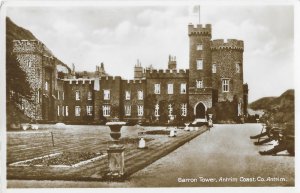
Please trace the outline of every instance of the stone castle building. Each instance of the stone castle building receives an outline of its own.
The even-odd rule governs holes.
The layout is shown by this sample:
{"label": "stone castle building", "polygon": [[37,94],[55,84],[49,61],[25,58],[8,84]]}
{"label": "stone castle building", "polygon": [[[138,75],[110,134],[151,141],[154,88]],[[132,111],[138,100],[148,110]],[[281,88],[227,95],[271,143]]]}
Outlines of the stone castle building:
{"label": "stone castle building", "polygon": [[30,40],[13,40],[13,51],[17,56],[22,68],[27,74],[34,93],[32,102],[22,100],[20,107],[28,117],[36,121],[73,123],[86,122],[97,123],[104,119],[143,120],[159,120],[163,114],[167,115],[168,119],[172,120],[179,116],[183,119],[189,116],[198,121],[207,121],[207,109],[214,107],[218,102],[236,100],[237,116],[247,115],[248,86],[243,83],[243,54],[244,48],[243,41],[234,39],[224,40],[212,40],[211,25],[189,25],[188,26],[189,46],[189,69],[177,69],[176,57],[170,56],[166,69],[153,69],[152,67],[144,68],[139,61],[134,67],[134,80],[125,80],[118,76],[110,76],[105,72],[104,65],[96,66],[96,72],[76,72],[74,65],[70,68],[56,59],[50,51],[41,42]]}

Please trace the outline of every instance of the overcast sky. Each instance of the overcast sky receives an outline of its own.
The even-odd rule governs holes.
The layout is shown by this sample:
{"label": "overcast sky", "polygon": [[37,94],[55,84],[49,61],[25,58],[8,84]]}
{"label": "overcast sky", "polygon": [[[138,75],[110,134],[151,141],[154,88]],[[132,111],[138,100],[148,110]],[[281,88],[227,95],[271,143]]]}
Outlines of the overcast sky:
{"label": "overcast sky", "polygon": [[[156,68],[166,68],[169,54],[176,56],[178,68],[188,68],[189,57],[187,27],[190,22],[198,23],[198,15],[193,12],[193,8],[188,6],[165,6],[105,7],[95,6],[93,7],[11,7],[7,8],[7,14],[16,24],[29,30],[51,50],[55,56],[70,66],[73,62],[78,70],[95,71],[95,66],[103,62],[108,73],[112,75],[119,75],[126,79],[132,79],[134,66],[138,58],[144,67],[151,64]],[[293,72],[293,24],[293,6],[201,6],[201,23],[212,23],[212,39],[239,39],[244,40],[244,82],[249,84],[249,102],[264,96],[278,96],[286,90],[294,87]]]}

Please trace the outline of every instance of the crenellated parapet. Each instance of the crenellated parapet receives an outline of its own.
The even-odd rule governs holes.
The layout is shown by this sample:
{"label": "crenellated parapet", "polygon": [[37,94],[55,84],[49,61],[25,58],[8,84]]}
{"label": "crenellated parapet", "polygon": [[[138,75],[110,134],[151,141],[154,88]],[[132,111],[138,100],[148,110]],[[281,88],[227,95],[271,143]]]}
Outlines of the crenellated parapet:
{"label": "crenellated parapet", "polygon": [[42,53],[44,48],[43,44],[39,41],[35,40],[13,40],[13,52],[18,53],[32,53],[37,52]]}
{"label": "crenellated parapet", "polygon": [[143,84],[147,81],[145,79],[131,80],[127,80],[123,79],[122,81],[126,83],[124,84]]}
{"label": "crenellated parapet", "polygon": [[244,42],[241,40],[232,39],[228,39],[226,43],[224,40],[225,39],[218,39],[216,40],[212,40],[211,43],[211,49],[214,50],[224,49],[239,50],[243,51],[244,49]]}
{"label": "crenellated parapet", "polygon": [[160,69],[158,70],[156,69],[148,70],[146,70],[146,78],[188,78],[188,70],[186,69],[175,69],[177,70],[165,69],[166,70]]}
{"label": "crenellated parapet", "polygon": [[211,24],[206,24],[205,26],[201,24],[199,24],[195,26],[193,24],[189,24],[188,27],[188,34],[189,36],[194,35],[206,35],[211,36]]}
{"label": "crenellated parapet", "polygon": [[[92,84],[95,80],[95,78],[64,78],[66,79],[61,79],[64,81],[69,83],[70,84]],[[102,77],[99,77],[99,80],[102,81],[120,81],[121,79],[121,77],[119,76],[106,76]]]}

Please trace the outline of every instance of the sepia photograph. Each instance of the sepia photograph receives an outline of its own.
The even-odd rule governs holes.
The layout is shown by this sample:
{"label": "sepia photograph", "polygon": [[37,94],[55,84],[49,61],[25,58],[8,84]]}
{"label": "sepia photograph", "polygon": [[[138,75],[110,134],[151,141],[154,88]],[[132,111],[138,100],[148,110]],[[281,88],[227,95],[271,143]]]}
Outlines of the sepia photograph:
{"label": "sepia photograph", "polygon": [[295,136],[294,23],[295,4],[219,4],[195,2],[191,3],[103,3],[60,3],[55,1],[50,4],[6,4],[5,22],[6,126],[6,168],[0,168],[6,171],[6,189],[33,188],[113,188],[208,187],[295,187]]}

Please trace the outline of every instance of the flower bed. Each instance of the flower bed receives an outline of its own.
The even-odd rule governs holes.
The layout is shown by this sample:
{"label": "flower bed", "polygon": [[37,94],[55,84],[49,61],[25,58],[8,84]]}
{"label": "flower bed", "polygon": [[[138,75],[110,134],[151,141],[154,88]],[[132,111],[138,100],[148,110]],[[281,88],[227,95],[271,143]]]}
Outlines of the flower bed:
{"label": "flower bed", "polygon": [[95,158],[100,156],[104,154],[102,153],[82,152],[64,152],[55,156],[45,156],[39,159],[35,159],[26,161],[22,163],[23,165],[34,166],[53,166],[57,165],[72,166],[81,162]]}
{"label": "flower bed", "polygon": [[170,130],[152,130],[150,131],[146,131],[143,133],[150,135],[169,135],[170,134]]}

